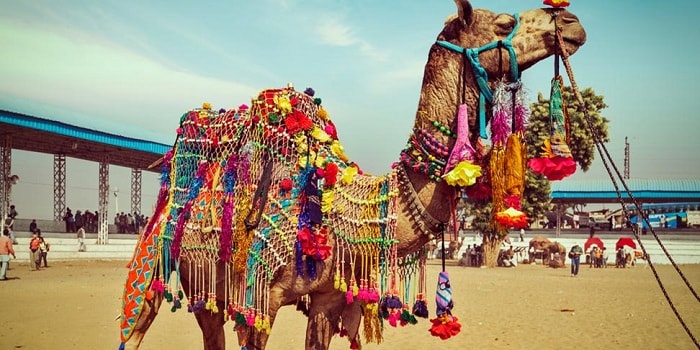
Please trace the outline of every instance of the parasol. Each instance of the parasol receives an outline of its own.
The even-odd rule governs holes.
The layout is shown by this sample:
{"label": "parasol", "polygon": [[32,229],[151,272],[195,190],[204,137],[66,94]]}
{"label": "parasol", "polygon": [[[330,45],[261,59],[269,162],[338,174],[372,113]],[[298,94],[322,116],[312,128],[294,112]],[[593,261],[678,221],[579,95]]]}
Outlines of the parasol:
{"label": "parasol", "polygon": [[632,238],[628,237],[623,237],[619,238],[615,245],[615,249],[617,250],[621,248],[626,246],[635,249],[637,248],[636,244]]}
{"label": "parasol", "polygon": [[599,248],[601,249],[604,248],[604,245],[601,239],[597,237],[590,237],[592,238],[588,238],[584,244],[584,251],[588,251],[590,246],[595,245]]}

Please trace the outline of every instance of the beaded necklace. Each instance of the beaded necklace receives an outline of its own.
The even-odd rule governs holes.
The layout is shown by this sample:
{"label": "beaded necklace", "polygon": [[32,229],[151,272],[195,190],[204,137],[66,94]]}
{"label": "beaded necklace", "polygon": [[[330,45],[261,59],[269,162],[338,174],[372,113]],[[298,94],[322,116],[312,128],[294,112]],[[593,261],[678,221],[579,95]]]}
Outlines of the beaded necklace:
{"label": "beaded necklace", "polygon": [[[450,153],[449,147],[438,139],[425,129],[415,129],[409,140],[406,148],[401,152],[400,161],[403,165],[417,172],[428,176],[430,179],[438,182],[442,180],[442,176]],[[456,134],[447,127],[440,124],[437,120],[430,123],[439,131],[451,138],[456,137]]]}

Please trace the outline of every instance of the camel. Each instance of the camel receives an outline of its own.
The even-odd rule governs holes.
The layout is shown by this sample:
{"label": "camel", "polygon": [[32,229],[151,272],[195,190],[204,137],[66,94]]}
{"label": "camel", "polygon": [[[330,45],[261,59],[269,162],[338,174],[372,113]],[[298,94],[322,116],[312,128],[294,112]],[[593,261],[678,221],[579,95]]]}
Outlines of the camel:
{"label": "camel", "polygon": [[[547,239],[543,239],[543,237],[534,237],[529,243],[529,250],[531,252],[529,260],[534,262],[536,258],[536,254],[540,254],[543,261],[543,265],[553,267],[564,267],[566,258],[566,248],[560,243],[556,241],[552,242]],[[554,262],[551,258],[557,255],[560,259]]]}
{"label": "camel", "polygon": [[[562,9],[536,9],[510,16],[473,8],[467,0],[455,0],[458,15],[449,16],[428,55],[411,140],[432,144],[431,155],[413,157],[418,149],[408,146],[390,172],[379,177],[363,173],[357,164],[347,159],[330,118],[311,88],[299,93],[292,87],[264,90],[247,106],[217,111],[206,104],[182,115],[173,150],[164,157],[162,183],[154,213],[139,237],[126,280],[121,318],[121,349],[137,349],[165,299],[174,311],[185,307],[193,313],[201,329],[205,349],[225,349],[224,326],[227,320],[233,321],[240,347],[264,350],[279,307],[296,304],[307,316],[306,349],[327,349],[332,337],[339,332],[346,334],[352,348],[359,348],[361,322],[366,342],[381,342],[380,317],[391,321],[411,300],[400,300],[404,265],[425,260],[421,250],[429,240],[441,236],[450,219],[458,188],[440,180],[444,174],[433,166],[445,162],[456,143],[453,130],[458,130],[458,110],[461,103],[469,107],[467,115],[470,143],[479,145],[478,103],[481,93],[476,75],[483,71],[482,84],[493,85],[507,74],[514,75],[555,53],[555,17],[568,53],[573,54],[585,41],[585,33],[576,16]],[[506,44],[478,53],[477,71],[457,48],[476,48],[501,40]],[[439,163],[419,164],[424,159],[438,159]],[[425,296],[414,296],[417,305]]]}

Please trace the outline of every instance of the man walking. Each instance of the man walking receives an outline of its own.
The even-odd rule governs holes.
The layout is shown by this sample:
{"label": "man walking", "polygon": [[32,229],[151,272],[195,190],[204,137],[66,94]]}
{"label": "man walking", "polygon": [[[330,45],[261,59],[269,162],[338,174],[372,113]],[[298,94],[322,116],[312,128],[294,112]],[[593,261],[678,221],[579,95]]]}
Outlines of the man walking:
{"label": "man walking", "polygon": [[571,276],[574,277],[578,275],[580,263],[580,257],[583,253],[583,249],[576,243],[572,247],[568,254],[568,256],[571,260]]}
{"label": "man walking", "polygon": [[35,271],[39,270],[40,266],[39,267],[40,247],[41,241],[38,236],[38,232],[32,232],[32,238],[29,245],[30,252],[29,262],[30,270]]}
{"label": "man walking", "polygon": [[0,237],[0,264],[1,262],[0,271],[0,280],[6,280],[6,273],[9,263],[11,255],[15,260],[16,258],[15,253],[13,247],[12,241],[9,237],[9,231],[6,227],[3,231],[3,233]]}

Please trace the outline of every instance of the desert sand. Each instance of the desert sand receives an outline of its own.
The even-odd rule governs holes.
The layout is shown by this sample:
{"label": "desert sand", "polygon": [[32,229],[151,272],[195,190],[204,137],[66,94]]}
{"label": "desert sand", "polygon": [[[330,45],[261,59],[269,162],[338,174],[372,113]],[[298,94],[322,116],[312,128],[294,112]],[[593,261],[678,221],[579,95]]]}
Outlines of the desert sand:
{"label": "desert sand", "polygon": [[[449,266],[455,306],[454,313],[460,320],[462,331],[455,337],[445,341],[429,336],[429,321],[421,319],[417,325],[394,328],[385,323],[384,342],[380,344],[364,344],[362,349],[563,349],[567,348],[588,349],[695,349],[694,344],[683,329],[663,295],[650,268],[642,266],[626,269],[592,269],[583,265],[579,276],[571,277],[568,269],[554,269],[536,265],[521,265],[515,268],[474,268]],[[8,274],[9,280],[0,282],[0,349],[117,349],[119,342],[119,326],[116,320],[120,312],[122,291],[127,272],[124,261],[91,261],[57,262],[38,272],[31,272],[25,263],[12,261]],[[194,317],[183,309],[172,314],[166,303],[143,341],[141,349],[202,349],[202,339]],[[671,265],[657,266],[665,289],[695,337],[700,337],[700,304],[688,290]],[[268,349],[304,349],[305,317],[290,306],[281,310],[272,331]],[[700,265],[681,265],[681,270],[696,290],[700,290]],[[430,308],[434,314],[434,286],[440,265],[428,265]],[[230,321],[226,326],[228,349],[239,349]],[[330,349],[348,349],[348,343],[345,338],[335,337]]]}

